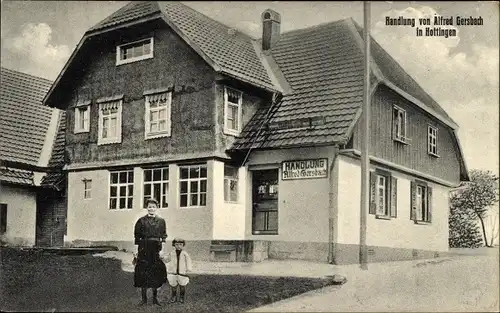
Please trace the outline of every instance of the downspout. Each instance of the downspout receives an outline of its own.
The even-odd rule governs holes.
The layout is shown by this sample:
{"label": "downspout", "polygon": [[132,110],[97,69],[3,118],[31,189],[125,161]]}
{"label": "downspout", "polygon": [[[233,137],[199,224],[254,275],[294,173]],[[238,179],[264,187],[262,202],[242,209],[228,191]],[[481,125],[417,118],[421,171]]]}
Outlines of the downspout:
{"label": "downspout", "polygon": [[329,214],[329,233],[328,244],[329,248],[328,253],[328,264],[335,264],[336,260],[335,259],[335,232],[337,225],[336,221],[337,217],[336,210],[337,201],[335,201],[335,197],[336,193],[334,187],[335,189],[335,181],[334,172],[336,159],[339,152],[339,146],[335,144],[334,150],[334,154],[331,162],[329,168],[329,208],[328,206]]}
{"label": "downspout", "polygon": [[246,154],[244,159],[240,167],[245,165],[247,161],[251,151],[263,128],[263,127],[269,120],[271,116],[271,113],[273,109],[281,100],[281,94],[276,92],[277,93],[273,93],[272,103],[271,104],[255,136],[252,141],[252,143]]}

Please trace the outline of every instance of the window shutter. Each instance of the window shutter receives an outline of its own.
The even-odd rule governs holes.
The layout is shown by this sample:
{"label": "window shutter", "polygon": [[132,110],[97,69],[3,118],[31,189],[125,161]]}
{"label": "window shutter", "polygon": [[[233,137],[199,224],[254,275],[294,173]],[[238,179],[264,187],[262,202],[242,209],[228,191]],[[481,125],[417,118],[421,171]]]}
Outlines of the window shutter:
{"label": "window shutter", "polygon": [[412,220],[416,220],[416,184],[413,180],[411,183],[411,200],[410,219]]}
{"label": "window shutter", "polygon": [[393,139],[397,139],[396,126],[397,121],[397,117],[398,111],[394,108],[393,107],[392,122],[392,137]]}
{"label": "window shutter", "polygon": [[370,172],[370,199],[369,210],[369,214],[376,214],[376,176],[375,172]]}
{"label": "window shutter", "polygon": [[391,186],[390,190],[391,194],[390,201],[390,217],[392,217],[396,218],[397,216],[397,178],[392,176],[391,179]]}
{"label": "window shutter", "polygon": [[4,234],[6,232],[7,228],[7,204],[2,203],[1,205],[0,203],[0,234]]}
{"label": "window shutter", "polygon": [[426,221],[431,222],[432,220],[432,187],[427,187],[428,196],[427,197],[428,215],[427,214],[428,220]]}

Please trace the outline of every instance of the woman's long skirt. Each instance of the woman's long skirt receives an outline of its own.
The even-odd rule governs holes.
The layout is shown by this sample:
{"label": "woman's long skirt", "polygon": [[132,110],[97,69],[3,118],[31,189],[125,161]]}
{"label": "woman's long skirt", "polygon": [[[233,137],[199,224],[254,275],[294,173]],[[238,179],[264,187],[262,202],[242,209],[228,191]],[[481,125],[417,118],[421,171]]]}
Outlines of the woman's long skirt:
{"label": "woman's long skirt", "polygon": [[139,243],[138,250],[137,261],[134,272],[134,287],[145,288],[160,288],[167,280],[167,272],[166,267],[159,255],[162,246],[161,242],[155,241],[144,241]]}

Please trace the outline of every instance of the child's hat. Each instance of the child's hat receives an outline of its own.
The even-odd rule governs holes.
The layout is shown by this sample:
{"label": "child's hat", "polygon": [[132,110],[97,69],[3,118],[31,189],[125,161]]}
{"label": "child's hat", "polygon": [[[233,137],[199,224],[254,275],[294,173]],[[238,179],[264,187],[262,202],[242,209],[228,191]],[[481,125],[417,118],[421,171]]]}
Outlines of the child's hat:
{"label": "child's hat", "polygon": [[184,245],[186,244],[185,240],[181,238],[177,237],[175,238],[174,238],[172,242],[172,246],[173,246],[177,243],[182,243]]}

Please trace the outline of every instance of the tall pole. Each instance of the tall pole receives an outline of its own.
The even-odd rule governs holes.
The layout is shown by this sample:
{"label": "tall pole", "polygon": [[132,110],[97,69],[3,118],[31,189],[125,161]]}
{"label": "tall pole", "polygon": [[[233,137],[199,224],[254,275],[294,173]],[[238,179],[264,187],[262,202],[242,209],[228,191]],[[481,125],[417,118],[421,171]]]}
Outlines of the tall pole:
{"label": "tall pole", "polygon": [[366,234],[367,225],[366,224],[369,207],[370,164],[369,160],[370,134],[370,78],[370,5],[369,1],[364,1],[364,85],[363,91],[364,97],[362,112],[362,119],[363,123],[362,127],[362,131],[361,164],[361,189],[360,222],[359,260],[361,269],[368,270],[367,259]]}

